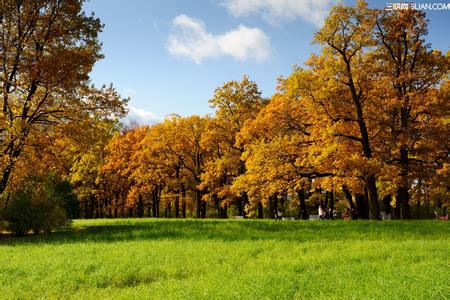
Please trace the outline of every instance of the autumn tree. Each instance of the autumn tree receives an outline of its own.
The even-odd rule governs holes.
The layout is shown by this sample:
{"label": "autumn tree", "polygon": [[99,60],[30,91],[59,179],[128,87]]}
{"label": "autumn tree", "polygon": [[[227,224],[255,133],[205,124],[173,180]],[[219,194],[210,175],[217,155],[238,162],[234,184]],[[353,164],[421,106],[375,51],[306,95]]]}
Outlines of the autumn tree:
{"label": "autumn tree", "polygon": [[[315,35],[314,41],[324,46],[321,57],[313,62],[312,69],[323,70],[326,79],[324,83],[328,85],[334,95],[329,97],[333,109],[331,119],[336,124],[342,124],[341,128],[346,131],[336,132],[337,136],[351,140],[359,145],[358,153],[369,163],[374,160],[374,151],[371,139],[376,133],[370,131],[368,118],[376,113],[372,108],[377,108],[369,103],[373,100],[370,94],[373,82],[371,78],[371,61],[365,52],[367,48],[373,46],[373,29],[375,20],[373,11],[369,10],[365,2],[358,2],[357,7],[348,7],[340,5],[333,8],[324,25]],[[374,220],[379,218],[378,192],[376,184],[376,174],[367,167],[362,174],[366,185],[369,205],[369,217]]]}
{"label": "autumn tree", "polygon": [[31,1],[7,0],[0,3],[0,71],[1,81],[0,92],[2,96],[0,118],[0,194],[4,191],[14,167],[28,141],[29,134],[34,131],[46,131],[57,123],[70,121],[81,111],[101,108],[106,104],[91,96],[88,75],[96,61],[101,58],[98,35],[102,27],[101,21],[93,16],[86,16],[82,10],[83,0],[43,0]]}
{"label": "autumn tree", "polygon": [[111,200],[109,204],[114,210],[114,216],[118,216],[118,210],[120,207],[120,214],[123,216],[125,210],[128,206],[128,212],[131,217],[135,204],[139,205],[138,214],[141,218],[143,215],[143,206],[142,199],[139,193],[139,184],[133,176],[137,166],[137,162],[133,158],[135,154],[140,148],[140,141],[146,136],[148,129],[146,126],[141,126],[122,133],[116,132],[104,147],[105,155],[104,159],[99,161],[99,165],[100,179],[110,192],[109,196]]}
{"label": "autumn tree", "polygon": [[256,83],[249,80],[248,76],[244,76],[240,82],[236,81],[231,81],[227,82],[215,90],[213,98],[209,102],[211,107],[215,109],[215,114],[209,125],[203,140],[203,144],[208,148],[213,156],[206,165],[205,173],[202,176],[202,185],[209,186],[210,196],[214,198],[219,210],[219,214],[226,214],[223,209],[227,204],[236,203],[238,208],[238,215],[245,215],[244,209],[248,199],[246,191],[242,191],[239,195],[234,194],[230,188],[235,178],[245,173],[245,164],[241,157],[244,151],[244,145],[237,143],[236,139],[237,135],[248,121],[254,118],[267,101],[263,99]]}
{"label": "autumn tree", "polygon": [[398,217],[405,218],[409,217],[410,190],[414,181],[425,179],[437,170],[448,157],[448,143],[444,137],[448,135],[448,129],[443,120],[448,112],[448,99],[442,93],[438,96],[438,89],[447,87],[442,81],[448,78],[449,60],[440,51],[431,49],[431,45],[426,43],[425,38],[428,32],[428,24],[424,12],[411,9],[393,12],[383,11],[377,11],[375,31],[376,47],[373,51],[374,62],[377,66],[379,92],[377,97],[384,110],[379,116],[379,124],[385,133],[385,141],[383,145],[385,160],[391,164],[397,166],[399,179],[395,187],[396,205]]}

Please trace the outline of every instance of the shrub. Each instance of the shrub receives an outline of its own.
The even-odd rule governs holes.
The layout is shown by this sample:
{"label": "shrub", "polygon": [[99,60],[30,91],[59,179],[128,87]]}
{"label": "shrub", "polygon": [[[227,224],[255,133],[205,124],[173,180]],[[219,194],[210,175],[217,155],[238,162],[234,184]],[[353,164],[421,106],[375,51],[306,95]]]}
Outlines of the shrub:
{"label": "shrub", "polygon": [[54,229],[66,226],[71,222],[65,211],[63,197],[57,193],[56,185],[50,176],[44,183],[38,178],[28,179],[22,189],[13,193],[10,198],[8,205],[3,212],[3,217],[7,222],[7,229],[18,235],[22,235],[31,230],[35,233],[43,231],[48,232]]}

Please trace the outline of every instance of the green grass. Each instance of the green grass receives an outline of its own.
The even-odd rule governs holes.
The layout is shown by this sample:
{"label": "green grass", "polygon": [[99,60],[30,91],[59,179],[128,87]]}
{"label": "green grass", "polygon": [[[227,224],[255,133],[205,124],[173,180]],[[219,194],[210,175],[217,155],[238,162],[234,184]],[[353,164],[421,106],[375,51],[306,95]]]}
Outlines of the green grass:
{"label": "green grass", "polygon": [[76,220],[71,230],[44,235],[16,238],[0,237],[0,299],[21,298],[127,298],[156,298],[160,299],[173,298],[233,299],[238,298],[320,298],[437,299],[450,299],[450,223],[437,221],[374,222],[364,221],[287,221],[277,222],[269,220],[151,220],[124,219],[120,220]]}

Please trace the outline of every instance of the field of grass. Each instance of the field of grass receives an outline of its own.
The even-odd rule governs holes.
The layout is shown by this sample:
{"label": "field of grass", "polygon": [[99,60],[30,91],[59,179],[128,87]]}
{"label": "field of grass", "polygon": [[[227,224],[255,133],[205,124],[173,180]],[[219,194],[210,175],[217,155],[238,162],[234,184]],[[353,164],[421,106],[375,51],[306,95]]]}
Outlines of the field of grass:
{"label": "field of grass", "polygon": [[76,220],[71,230],[36,236],[16,237],[0,237],[0,298],[120,298],[201,298],[205,299],[264,298],[372,298],[387,299],[398,298],[441,299],[450,298],[450,223],[437,221],[372,222],[366,221],[281,221],[263,220],[152,220],[122,219],[118,220]]}

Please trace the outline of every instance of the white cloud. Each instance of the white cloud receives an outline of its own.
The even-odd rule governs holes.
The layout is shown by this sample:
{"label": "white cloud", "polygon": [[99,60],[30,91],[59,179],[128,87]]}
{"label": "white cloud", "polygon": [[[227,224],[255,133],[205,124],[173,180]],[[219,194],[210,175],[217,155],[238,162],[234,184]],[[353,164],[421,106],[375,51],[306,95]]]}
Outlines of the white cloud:
{"label": "white cloud", "polygon": [[222,0],[222,3],[226,8],[230,14],[236,17],[240,17],[250,15],[256,15],[260,16],[271,24],[277,24],[283,21],[300,18],[312,23],[317,26],[321,26],[324,19],[332,5],[340,2],[336,0]]}
{"label": "white cloud", "polygon": [[167,49],[171,55],[186,57],[199,64],[204,58],[211,58],[228,55],[238,60],[244,61],[249,59],[253,59],[257,61],[262,61],[268,58],[271,52],[271,49],[269,37],[259,28],[251,28],[241,25],[237,28],[223,34],[215,35],[207,31],[203,22],[185,15],[179,15],[173,19],[172,23],[175,28],[175,32],[170,35],[167,42]]}
{"label": "white cloud", "polygon": [[144,123],[156,123],[161,121],[162,119],[155,114],[149,111],[147,111],[141,108],[137,108],[133,106],[129,106],[128,109],[129,110],[128,115],[128,119],[133,120]]}

